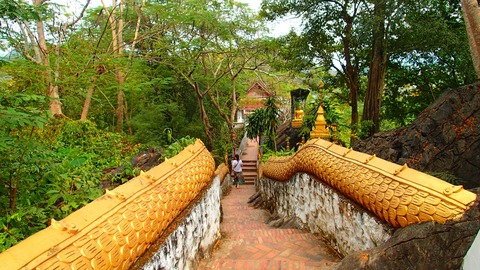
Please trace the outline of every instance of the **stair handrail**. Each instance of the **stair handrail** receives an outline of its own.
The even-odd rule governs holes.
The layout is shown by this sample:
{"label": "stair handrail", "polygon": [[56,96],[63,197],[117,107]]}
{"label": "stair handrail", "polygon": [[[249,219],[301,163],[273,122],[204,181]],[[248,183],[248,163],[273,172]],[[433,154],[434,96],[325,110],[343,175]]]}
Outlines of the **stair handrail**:
{"label": "stair handrail", "polygon": [[239,146],[235,153],[236,154],[237,154],[241,157],[243,153],[248,139],[247,134],[247,133],[246,131]]}

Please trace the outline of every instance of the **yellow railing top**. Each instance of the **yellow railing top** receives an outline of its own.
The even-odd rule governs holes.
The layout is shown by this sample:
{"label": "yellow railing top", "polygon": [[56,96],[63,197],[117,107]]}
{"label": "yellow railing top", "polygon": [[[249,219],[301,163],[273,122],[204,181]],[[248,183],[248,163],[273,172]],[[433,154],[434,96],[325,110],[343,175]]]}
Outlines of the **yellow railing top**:
{"label": "yellow railing top", "polygon": [[454,185],[414,169],[387,161],[377,157],[349,149],[321,139],[307,141],[292,157],[272,157],[262,167],[262,173],[270,178],[281,181],[288,181],[296,172],[306,172],[316,176],[321,180],[336,188],[348,197],[359,203],[393,226],[397,227],[420,222],[434,220],[441,223],[451,219],[458,219],[475,201],[477,195],[462,188],[464,187]]}
{"label": "yellow railing top", "polygon": [[211,182],[215,167],[213,158],[199,139],[194,144],[189,146],[177,155],[111,191],[107,191],[104,195],[60,221],[52,221],[52,225],[35,234],[0,254],[0,269],[127,269],[176,217],[197,195],[207,185]]}

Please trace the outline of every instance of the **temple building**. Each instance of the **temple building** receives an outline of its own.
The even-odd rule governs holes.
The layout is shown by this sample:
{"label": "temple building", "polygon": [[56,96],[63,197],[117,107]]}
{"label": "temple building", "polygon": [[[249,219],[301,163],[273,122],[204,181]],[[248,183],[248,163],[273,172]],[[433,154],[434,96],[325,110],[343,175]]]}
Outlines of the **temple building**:
{"label": "temple building", "polygon": [[236,114],[236,120],[235,125],[238,127],[242,127],[247,117],[256,109],[264,107],[263,101],[272,95],[265,84],[261,82],[254,82],[248,89],[246,93],[246,97],[242,99],[239,103],[239,108]]}

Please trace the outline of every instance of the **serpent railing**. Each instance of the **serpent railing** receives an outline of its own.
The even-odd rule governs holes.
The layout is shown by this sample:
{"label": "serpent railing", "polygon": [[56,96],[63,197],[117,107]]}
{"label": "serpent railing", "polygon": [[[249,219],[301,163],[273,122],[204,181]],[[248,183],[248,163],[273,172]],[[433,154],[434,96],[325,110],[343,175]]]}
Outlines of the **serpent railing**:
{"label": "serpent railing", "polygon": [[[212,180],[215,174],[223,179],[228,172],[228,167],[223,164],[215,170],[214,160],[201,141],[197,140],[195,144],[188,147],[178,155],[111,191],[60,221],[52,220],[52,225],[0,254],[1,267],[7,269],[128,269],[150,245],[160,237],[172,222]],[[418,171],[383,160],[379,158],[345,148],[323,140],[313,140],[302,146],[292,157],[272,158],[261,166],[259,174],[278,181],[288,181],[296,172],[306,172],[327,183],[395,227],[402,227],[412,223],[434,220],[441,223],[459,218],[475,201],[476,195],[463,189]]]}
{"label": "serpent railing", "polygon": [[277,181],[288,181],[296,172],[306,172],[335,188],[354,201],[358,203],[394,227],[403,227],[413,223],[418,223],[433,220],[443,224],[448,220],[457,220],[475,202],[476,194],[463,189],[463,186],[456,186],[444,181],[408,167],[407,165],[401,166],[367,154],[348,149],[324,140],[319,139],[309,141],[298,150],[292,157],[273,157],[261,166],[260,174]]}
{"label": "serpent railing", "polygon": [[107,190],[106,194],[60,221],[52,220],[52,225],[30,237],[0,254],[0,268],[7,269],[128,269],[136,260],[163,232],[169,225],[212,180],[215,168],[213,157],[198,139],[195,144],[188,147],[176,156],[111,191]]}

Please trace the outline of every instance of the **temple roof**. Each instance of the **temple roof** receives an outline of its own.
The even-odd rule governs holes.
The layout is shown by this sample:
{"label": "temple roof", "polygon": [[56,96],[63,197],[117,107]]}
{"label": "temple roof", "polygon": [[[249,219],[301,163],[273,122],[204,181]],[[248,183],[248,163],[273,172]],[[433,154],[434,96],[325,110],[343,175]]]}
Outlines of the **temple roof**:
{"label": "temple roof", "polygon": [[267,90],[267,86],[262,82],[255,82],[251,84],[246,93],[246,97],[244,98],[242,103],[243,105],[243,109],[249,111],[264,107],[263,103],[262,105],[262,100],[263,100],[271,96],[272,96],[271,92]]}

